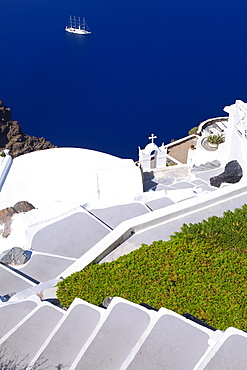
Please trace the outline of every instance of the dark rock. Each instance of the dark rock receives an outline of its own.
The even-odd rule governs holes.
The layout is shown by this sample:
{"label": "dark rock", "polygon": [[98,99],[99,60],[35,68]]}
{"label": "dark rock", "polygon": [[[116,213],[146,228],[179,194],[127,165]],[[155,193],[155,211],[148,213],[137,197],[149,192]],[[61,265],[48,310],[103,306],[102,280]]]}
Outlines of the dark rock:
{"label": "dark rock", "polygon": [[3,238],[7,238],[10,234],[12,229],[11,228],[12,221],[10,221],[4,224],[4,229],[2,235]]}
{"label": "dark rock", "polygon": [[225,168],[223,172],[217,176],[210,178],[210,185],[216,187],[220,187],[222,183],[231,183],[231,184],[239,182],[243,175],[242,169],[240,165],[237,160],[233,160],[226,164]]}
{"label": "dark rock", "polygon": [[27,212],[35,208],[33,205],[26,201],[20,201],[15,204],[14,207],[9,207],[4,209],[0,211],[0,225],[4,225],[4,227],[3,231],[0,231],[0,233],[3,238],[7,238],[10,235],[11,231],[11,227],[12,219],[13,215],[18,213]]}
{"label": "dark rock", "polygon": [[6,208],[0,211],[0,224],[5,224],[11,221],[13,215],[17,213],[17,212],[13,207],[10,207]]}
{"label": "dark rock", "polygon": [[14,210],[18,213],[27,212],[33,209],[35,209],[35,207],[33,205],[26,201],[20,201],[18,202],[13,206]]}
{"label": "dark rock", "polygon": [[10,108],[7,108],[3,106],[3,102],[4,101],[0,100],[0,122],[7,122],[11,120],[12,119],[11,114]]}
{"label": "dark rock", "polygon": [[22,248],[16,247],[11,248],[11,249],[4,252],[0,255],[0,263],[7,265],[20,265],[26,263],[28,259],[28,255]]}
{"label": "dark rock", "polygon": [[223,181],[222,180],[219,176],[215,176],[215,177],[210,178],[210,185],[216,187],[218,187],[218,189],[221,185]]}
{"label": "dark rock", "polygon": [[10,150],[10,155],[14,158],[23,154],[39,150],[47,149],[56,147],[51,143],[44,138],[43,137],[39,138],[25,134],[22,131],[21,125],[16,121],[12,120],[10,108],[7,108],[3,106],[2,100],[0,100],[0,150],[6,149]]}
{"label": "dark rock", "polygon": [[107,308],[110,304],[113,298],[114,297],[109,297],[105,298],[103,302],[98,306],[102,308]]}

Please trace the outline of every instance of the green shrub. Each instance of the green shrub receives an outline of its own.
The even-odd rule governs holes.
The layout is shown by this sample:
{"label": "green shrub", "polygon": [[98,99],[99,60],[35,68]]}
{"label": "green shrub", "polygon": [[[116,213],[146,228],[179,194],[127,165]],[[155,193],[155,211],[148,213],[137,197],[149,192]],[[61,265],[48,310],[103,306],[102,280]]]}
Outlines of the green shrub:
{"label": "green shrub", "polygon": [[213,216],[207,220],[197,224],[183,225],[180,231],[171,236],[169,241],[155,241],[150,246],[144,245],[139,249],[112,262],[87,266],[84,270],[73,274],[59,283],[57,295],[62,305],[68,307],[76,296],[98,306],[107,296],[118,296],[136,303],[145,302],[156,308],[165,307],[181,314],[189,312],[202,320],[215,327],[223,330],[230,326],[247,330],[247,289],[246,285],[247,263],[247,229],[246,225],[247,213],[247,208],[245,204],[241,209],[237,209],[233,212],[227,211],[222,218]]}
{"label": "green shrub", "polygon": [[198,127],[194,127],[190,129],[188,133],[188,135],[192,135],[197,133]]}
{"label": "green shrub", "polygon": [[215,135],[211,135],[207,136],[207,140],[209,143],[216,144],[220,144],[224,142],[225,140],[224,136],[222,135],[224,134],[219,134]]}
{"label": "green shrub", "polygon": [[5,157],[6,156],[5,152],[2,151],[0,154],[1,157]]}

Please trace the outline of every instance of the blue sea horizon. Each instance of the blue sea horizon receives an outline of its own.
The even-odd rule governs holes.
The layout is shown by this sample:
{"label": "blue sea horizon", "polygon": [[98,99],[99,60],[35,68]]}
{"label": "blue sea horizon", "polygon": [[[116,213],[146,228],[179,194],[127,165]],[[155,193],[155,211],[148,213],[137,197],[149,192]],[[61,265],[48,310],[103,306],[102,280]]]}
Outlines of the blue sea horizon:
{"label": "blue sea horizon", "polygon": [[[208,118],[227,115],[223,112],[224,106],[234,103],[237,98],[247,102],[247,75],[245,70],[246,50],[245,46],[247,4],[242,1],[188,1],[176,0],[172,2],[127,0],[118,2],[111,0],[36,0],[31,2],[27,0],[1,0],[0,28],[2,53],[0,62],[1,70],[0,99],[11,108],[13,119],[19,121],[25,133],[39,137],[43,136],[57,146],[81,147],[100,151],[124,158],[138,159],[138,146],[144,147],[148,142],[148,137],[152,132],[158,137],[156,141],[158,145],[187,135],[188,130]],[[85,17],[93,34],[87,36],[69,34],[64,31],[70,15]]]}

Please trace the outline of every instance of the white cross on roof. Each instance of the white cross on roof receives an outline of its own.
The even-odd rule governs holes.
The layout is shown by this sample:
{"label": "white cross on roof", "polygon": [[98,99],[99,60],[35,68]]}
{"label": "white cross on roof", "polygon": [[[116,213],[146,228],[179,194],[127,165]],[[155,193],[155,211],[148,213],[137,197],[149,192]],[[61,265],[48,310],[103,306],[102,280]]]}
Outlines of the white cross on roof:
{"label": "white cross on roof", "polygon": [[155,139],[158,137],[156,136],[152,133],[150,137],[147,138],[149,139],[153,142],[151,143],[154,143],[154,139]]}

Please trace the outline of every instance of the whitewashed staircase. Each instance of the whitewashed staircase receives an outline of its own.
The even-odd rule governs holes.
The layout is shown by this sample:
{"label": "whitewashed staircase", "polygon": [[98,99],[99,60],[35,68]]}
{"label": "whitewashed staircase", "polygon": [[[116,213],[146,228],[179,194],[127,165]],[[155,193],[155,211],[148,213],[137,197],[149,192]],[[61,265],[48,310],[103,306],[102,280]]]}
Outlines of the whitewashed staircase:
{"label": "whitewashed staircase", "polygon": [[75,369],[83,370],[108,369],[116,370],[121,369],[137,370],[164,369],[178,370],[207,369],[220,369],[245,370],[247,366],[247,333],[230,327],[224,332],[207,328],[169,310],[162,308],[158,311],[151,310],[123,299],[114,297],[107,309],[92,305],[80,299],[75,299],[70,308],[66,311],[47,302],[41,302],[37,296],[33,296],[26,300],[15,303],[6,302],[0,306],[0,329],[1,333],[0,346],[0,368],[7,369]]}
{"label": "whitewashed staircase", "polygon": [[221,164],[218,160],[214,160],[210,162],[206,162],[205,164],[197,165],[199,166],[194,165],[191,170],[192,173],[195,173],[203,171],[210,170],[217,168],[219,168]]}

